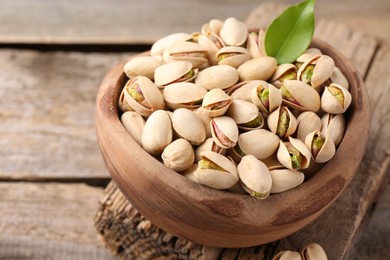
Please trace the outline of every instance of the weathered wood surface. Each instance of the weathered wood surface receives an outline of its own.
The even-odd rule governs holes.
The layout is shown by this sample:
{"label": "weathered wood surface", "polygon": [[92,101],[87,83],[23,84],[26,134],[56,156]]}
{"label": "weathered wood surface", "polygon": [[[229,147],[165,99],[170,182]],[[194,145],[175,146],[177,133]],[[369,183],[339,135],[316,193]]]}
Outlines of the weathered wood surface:
{"label": "weathered wood surface", "polygon": [[101,188],[95,188],[82,184],[39,184],[6,182],[8,183],[0,183],[0,259],[103,259],[116,259],[102,245],[98,239],[92,221],[102,190]]}

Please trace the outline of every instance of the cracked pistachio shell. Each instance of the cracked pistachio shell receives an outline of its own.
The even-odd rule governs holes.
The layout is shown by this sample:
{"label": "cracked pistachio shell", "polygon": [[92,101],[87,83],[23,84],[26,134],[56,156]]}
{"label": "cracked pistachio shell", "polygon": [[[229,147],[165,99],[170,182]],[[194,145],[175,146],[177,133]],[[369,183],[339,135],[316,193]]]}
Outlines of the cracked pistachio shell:
{"label": "cracked pistachio shell", "polygon": [[179,83],[175,83],[165,86],[163,93],[163,97],[168,107],[172,109],[183,108],[195,108],[200,107],[203,99],[207,92],[206,89],[196,84],[187,82],[181,82]]}
{"label": "cracked pistachio shell", "polygon": [[220,154],[225,155],[226,153],[226,149],[220,147],[214,142],[212,138],[208,138],[201,144],[196,148],[195,153],[195,162],[197,162],[201,160],[201,156],[200,154],[204,151],[211,151],[216,152]]}
{"label": "cracked pistachio shell", "polygon": [[299,63],[303,64],[305,62],[311,60],[314,56],[321,55],[322,55],[322,53],[319,49],[315,48],[309,48],[301,55],[297,58],[296,62]]}
{"label": "cracked pistachio shell", "polygon": [[289,92],[290,97],[287,97],[283,92],[283,87],[281,88],[283,100],[284,104],[299,111],[311,111],[316,112],[320,110],[321,104],[321,98],[317,91],[306,83],[296,80],[285,80],[284,85],[285,89]]}
{"label": "cracked pistachio shell", "polygon": [[266,56],[267,57],[260,57],[249,60],[239,66],[237,70],[238,70],[239,76],[241,81],[254,80],[267,80],[273,75],[275,71],[277,66],[277,62],[275,58]]}
{"label": "cracked pistachio shell", "polygon": [[192,144],[198,145],[202,143],[206,138],[206,133],[205,128],[202,122],[191,110],[183,108],[179,108],[174,111],[172,115],[172,124],[173,128],[179,137],[183,138],[187,140]]}
{"label": "cracked pistachio shell", "polygon": [[216,34],[219,35],[219,33],[222,27],[224,22],[220,20],[216,19],[212,19],[207,23],[203,25],[201,29],[201,33],[204,34],[211,32]]}
{"label": "cracked pistachio shell", "polygon": [[241,150],[244,154],[250,154],[254,156],[258,159],[265,159],[269,157],[277,151],[279,144],[279,140],[278,136],[271,132],[267,130],[261,129],[250,131],[239,135],[238,141],[238,145]]}
{"label": "cracked pistachio shell", "polygon": [[317,88],[319,87],[324,83],[332,76],[335,66],[334,60],[330,57],[326,55],[316,55],[309,59],[301,65],[298,71],[298,73],[297,78],[302,81],[304,80],[303,75],[304,71],[311,65],[315,65],[311,76],[310,82],[306,82],[304,83],[309,83],[313,88]]}
{"label": "cracked pistachio shell", "polygon": [[[261,114],[253,103],[237,99],[233,100],[232,100],[231,104],[228,110],[227,111],[227,116],[231,117],[236,123],[240,129],[248,130],[261,128],[264,124],[264,119]],[[253,125],[247,125],[247,124],[256,119],[259,120],[257,126]]]}
{"label": "cracked pistachio shell", "polygon": [[[321,107],[325,112],[333,114],[341,114],[345,112],[347,110],[351,103],[352,99],[352,97],[348,90],[334,83],[333,83],[326,87],[325,88],[321,98]],[[337,92],[336,96],[332,95],[331,89],[332,89]]]}
{"label": "cracked pistachio shell", "polygon": [[195,157],[193,148],[191,144],[185,139],[179,138],[171,143],[167,146],[165,148],[162,153],[161,157],[165,166],[177,172],[180,172],[189,168],[194,162]]}
{"label": "cracked pistachio shell", "polygon": [[322,127],[321,131],[325,136],[329,135],[332,139],[335,145],[338,146],[340,143],[344,135],[346,124],[343,114],[336,114],[338,115],[330,114],[325,114],[321,119],[322,123]]}
{"label": "cracked pistachio shell", "polygon": [[297,138],[304,142],[307,135],[312,132],[316,130],[321,130],[322,124],[320,117],[315,113],[311,111],[305,111],[298,116],[297,121],[297,131],[296,129],[297,134]]}
{"label": "cracked pistachio shell", "polygon": [[249,52],[253,58],[262,57],[267,56],[265,50],[264,42],[265,32],[263,29],[260,29],[259,32],[252,32],[248,34],[247,43],[246,47]]}
{"label": "cracked pistachio shell", "polygon": [[206,48],[208,52],[207,56],[208,60],[211,65],[215,65],[218,63],[217,54],[218,51],[225,46],[224,42],[223,41],[219,36],[214,33],[210,32],[207,33],[199,35],[198,39],[198,43],[202,46]]}
{"label": "cracked pistachio shell", "polygon": [[[198,169],[194,173],[196,180],[200,183],[215,189],[226,189],[230,188],[236,184],[239,180],[236,167],[234,163],[226,157],[218,153],[211,151],[203,151],[201,154],[202,160],[198,162]],[[204,160],[211,162],[207,168],[202,167]]]}
{"label": "cracked pistachio shell", "polygon": [[[290,137],[288,138],[289,142],[284,142],[280,141],[279,147],[277,153],[277,157],[280,163],[285,167],[292,170],[297,170],[304,169],[308,168],[310,164],[311,154],[309,150],[305,144],[301,141],[298,139],[292,138]],[[291,158],[290,155],[291,150],[289,149],[295,149],[300,154],[301,158],[300,166],[294,166]]]}
{"label": "cracked pistachio shell", "polygon": [[126,63],[124,67],[124,73],[125,73],[127,77],[131,78],[140,75],[144,76],[152,80],[154,80],[154,73],[157,67],[158,67],[162,64],[162,60],[161,56],[141,56],[133,58]]}
{"label": "cracked pistachio shell", "polygon": [[215,89],[215,88],[226,89],[236,84],[238,80],[238,73],[236,69],[230,66],[226,65],[216,65],[207,68],[199,72],[194,82],[199,85],[208,90]]}
{"label": "cracked pistachio shell", "polygon": [[173,83],[186,82],[191,81],[195,78],[197,73],[197,69],[194,70],[192,64],[186,61],[177,61],[175,62],[167,63],[160,66],[154,71],[155,84],[162,87]]}
{"label": "cracked pistachio shell", "polygon": [[135,111],[142,116],[148,117],[152,112],[162,109],[166,106],[165,105],[163,97],[157,87],[149,78],[142,76],[138,76],[131,79],[126,83],[125,88],[126,90],[124,94],[126,101],[132,108]]}
{"label": "cracked pistachio shell", "polygon": [[297,121],[295,117],[287,107],[281,106],[270,114],[267,119],[267,123],[269,130],[283,139],[291,135],[296,131],[297,125]]}
{"label": "cracked pistachio shell", "polygon": [[229,94],[230,95],[232,99],[238,99],[249,102],[253,102],[251,100],[251,93],[252,89],[256,87],[260,84],[263,84],[260,82],[265,82],[263,81],[255,80],[253,81],[248,81],[240,82],[235,85],[227,90],[227,94]]}
{"label": "cracked pistachio shell", "polygon": [[282,64],[278,65],[275,72],[271,78],[270,81],[273,85],[279,88],[283,85],[284,80],[288,79],[292,80],[296,79],[297,75],[297,69],[295,65],[293,64],[285,63],[287,64]]}
{"label": "cracked pistachio shell", "polygon": [[176,61],[186,61],[191,62],[194,68],[197,68],[208,62],[207,57],[207,49],[197,43],[191,42],[176,42],[169,48],[165,49],[162,56],[165,63]]}
{"label": "cracked pistachio shell", "polygon": [[141,145],[141,141],[143,129],[145,124],[145,121],[142,116],[135,112],[131,111],[126,111],[128,112],[123,113],[121,117],[121,121],[125,128],[128,132],[139,145]]}
{"label": "cracked pistachio shell", "polygon": [[[257,86],[258,87],[252,89],[251,96],[251,101],[258,107],[260,111],[266,114],[268,114],[272,112],[282,105],[282,96],[280,92],[276,87],[271,84],[269,84],[264,81],[262,81],[262,83]],[[268,98],[266,98],[263,102],[259,97],[259,95],[262,96],[263,90],[269,93],[264,96],[268,96]]]}
{"label": "cracked pistachio shell", "polygon": [[120,96],[118,100],[118,106],[119,110],[123,113],[127,111],[134,111],[131,106],[127,103],[125,97],[125,93],[126,89],[124,87],[121,92]]}
{"label": "cracked pistachio shell", "polygon": [[242,46],[246,41],[248,33],[247,29],[245,25],[245,24],[240,21],[239,21],[235,18],[231,17],[226,19],[220,31],[220,36],[225,43],[226,45],[235,46]]}
{"label": "cracked pistachio shell", "polygon": [[251,59],[251,55],[249,53],[245,48],[234,46],[228,46],[226,47],[220,48],[216,54],[216,57],[219,65],[228,65],[237,68],[242,64],[247,61]]}
{"label": "cracked pistachio shell", "polygon": [[264,199],[269,196],[272,185],[272,179],[269,171],[266,165],[262,162],[252,155],[245,155],[241,160],[237,167],[238,174],[239,176],[240,182],[243,187],[249,194],[257,199]]}
{"label": "cracked pistachio shell", "polygon": [[168,48],[172,45],[177,42],[182,42],[186,41],[191,38],[191,35],[186,33],[175,33],[166,36],[158,40],[152,45],[151,50],[150,52],[152,56],[157,55],[162,55],[164,49]]}
{"label": "cracked pistachio shell", "polygon": [[294,251],[282,251],[278,253],[271,259],[274,260],[302,260],[302,259],[299,253]]}
{"label": "cracked pistachio shell", "polygon": [[222,89],[211,89],[205,96],[203,99],[202,106],[203,109],[209,117],[216,117],[224,115],[230,106],[232,102],[231,97],[225,93]]}
{"label": "cracked pistachio shell", "polygon": [[237,125],[235,121],[231,118],[226,116],[221,116],[223,117],[218,117],[214,118],[210,121],[210,125],[212,137],[215,143],[219,146],[226,149],[230,148],[235,146],[238,140],[238,136],[239,134]]}
{"label": "cracked pistachio shell", "polygon": [[301,255],[303,260],[326,260],[328,259],[326,254],[324,250],[319,244],[315,243],[311,243],[307,245],[306,245],[302,251],[301,250]]}
{"label": "cracked pistachio shell", "polygon": [[[336,150],[334,143],[332,139],[329,135],[325,136],[318,130],[316,130],[310,133],[309,133],[305,139],[305,143],[306,145],[309,149],[312,155],[313,160],[317,163],[324,163],[332,159],[335,154]],[[320,137],[323,141],[323,143],[321,147],[317,152],[314,147],[315,143],[314,139],[316,136]]]}
{"label": "cracked pistachio shell", "polygon": [[345,76],[338,67],[335,67],[332,76],[330,78],[331,82],[341,86],[342,87],[348,90],[349,90],[349,83],[346,77]]}
{"label": "cracked pistachio shell", "polygon": [[276,169],[270,169],[270,173],[272,178],[272,181],[271,194],[280,193],[294,188],[298,186],[303,183],[305,176],[302,172],[297,171],[289,169],[278,168]]}
{"label": "cracked pistachio shell", "polygon": [[205,128],[206,132],[206,138],[210,138],[211,136],[210,122],[212,118],[211,118],[203,108],[200,107],[192,111],[196,116],[200,118]]}
{"label": "cracked pistachio shell", "polygon": [[157,110],[150,115],[146,122],[142,133],[141,142],[142,146],[144,150],[153,155],[160,154],[168,144],[172,142],[172,127],[170,118],[167,112],[163,110]]}

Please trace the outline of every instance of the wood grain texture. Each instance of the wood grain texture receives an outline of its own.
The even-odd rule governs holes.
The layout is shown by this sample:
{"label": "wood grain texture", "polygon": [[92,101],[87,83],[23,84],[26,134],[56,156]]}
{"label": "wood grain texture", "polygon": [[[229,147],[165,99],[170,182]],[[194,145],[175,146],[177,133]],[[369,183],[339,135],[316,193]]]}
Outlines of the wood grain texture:
{"label": "wood grain texture", "polygon": [[80,184],[58,184],[52,183],[44,184],[18,183],[8,182],[0,184],[0,259],[115,259],[112,255],[103,247],[97,238],[92,219],[102,192],[102,188],[95,188]]}

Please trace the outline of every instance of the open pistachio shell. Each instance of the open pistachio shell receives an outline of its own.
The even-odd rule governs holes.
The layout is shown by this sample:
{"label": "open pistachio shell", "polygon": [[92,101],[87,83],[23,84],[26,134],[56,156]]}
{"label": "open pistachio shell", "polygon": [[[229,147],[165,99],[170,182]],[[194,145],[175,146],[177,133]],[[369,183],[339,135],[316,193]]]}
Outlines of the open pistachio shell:
{"label": "open pistachio shell", "polygon": [[162,153],[161,157],[163,161],[164,165],[173,170],[179,172],[188,169],[194,162],[195,157],[194,155],[194,151],[191,144],[185,139],[179,138],[171,143],[167,146],[165,148]]}
{"label": "open pistachio shell", "polygon": [[296,132],[297,134],[297,138],[304,142],[307,135],[312,132],[316,130],[321,130],[322,124],[321,120],[317,114],[311,111],[305,111],[300,114],[297,119],[297,128]]}
{"label": "open pistachio shell", "polygon": [[325,114],[321,119],[322,123],[322,127],[321,131],[325,136],[329,135],[332,139],[335,145],[338,146],[340,143],[344,135],[346,125],[345,120],[343,114]]}
{"label": "open pistachio shell", "polygon": [[277,157],[280,163],[285,167],[292,170],[296,170],[305,169],[309,167],[311,157],[311,153],[307,147],[303,142],[298,139],[293,138],[289,137],[289,142],[284,142],[280,141],[279,147],[277,153]]}
{"label": "open pistachio shell", "polygon": [[247,155],[242,158],[240,163],[238,164],[237,169],[241,184],[246,191],[252,196],[258,199],[265,199],[270,193],[272,185],[272,179],[269,171],[266,165],[262,162],[252,155]]}
{"label": "open pistachio shell", "polygon": [[332,139],[329,135],[325,136],[318,130],[315,130],[307,135],[305,142],[306,145],[309,149],[315,162],[318,163],[324,163],[330,160],[334,155],[336,151],[334,143]]}
{"label": "open pistachio shell", "polygon": [[298,252],[290,251],[282,251],[278,253],[271,259],[274,260],[303,260]]}
{"label": "open pistachio shell", "polygon": [[198,145],[202,143],[206,138],[206,132],[203,124],[201,120],[190,110],[183,108],[179,108],[174,111],[172,117],[172,124],[173,128],[178,135],[179,136],[187,140],[192,144]]}
{"label": "open pistachio shell", "polygon": [[216,117],[224,115],[225,113],[228,109],[231,104],[232,101],[230,96],[225,93],[222,89],[211,89],[205,96],[202,103],[202,107],[206,113],[209,117]]}
{"label": "open pistachio shell", "polygon": [[338,67],[335,67],[332,76],[330,78],[331,82],[336,84],[348,90],[349,90],[349,83],[346,77],[345,76]]}
{"label": "open pistachio shell", "polygon": [[182,82],[180,83],[175,83],[165,86],[163,93],[163,97],[169,107],[173,109],[182,108],[196,108],[201,106],[203,99],[207,92],[206,89],[196,84],[187,82]]}
{"label": "open pistachio shell", "polygon": [[223,117],[218,117],[214,118],[210,121],[210,125],[212,137],[215,143],[219,146],[226,149],[230,148],[235,146],[238,140],[238,128],[235,121],[231,118],[226,116],[221,116]]}
{"label": "open pistachio shell", "polygon": [[277,62],[275,58],[266,56],[267,57],[260,57],[249,60],[239,66],[237,70],[238,70],[239,76],[241,81],[254,80],[268,80],[274,73],[276,69],[277,63]]}
{"label": "open pistachio shell", "polygon": [[226,189],[230,188],[236,184],[239,180],[235,164],[226,157],[218,153],[211,151],[203,151],[201,154],[202,159],[198,163],[198,169],[194,173],[196,180],[200,183],[213,188],[218,189]]}
{"label": "open pistachio shell", "polygon": [[138,113],[143,116],[149,116],[153,112],[160,109],[164,109],[165,105],[163,97],[157,87],[149,78],[142,76],[138,76],[131,79],[126,83],[125,87],[125,91],[124,95],[127,103]]}
{"label": "open pistachio shell", "polygon": [[253,128],[257,128],[263,126],[263,121],[251,122],[254,120],[259,118],[258,117],[259,113],[257,107],[252,103],[237,99],[236,99],[232,101],[230,106],[227,112],[227,116],[231,117],[237,124],[238,126],[242,125],[245,127],[248,123],[252,122],[252,123]]}
{"label": "open pistachio shell", "polygon": [[275,72],[271,78],[270,81],[273,85],[279,88],[283,85],[284,80],[288,79],[289,80],[295,80],[297,77],[297,69],[295,65],[286,63],[287,64],[281,64],[278,66],[277,67]]}
{"label": "open pistachio shell", "polygon": [[207,49],[208,53],[207,55],[209,63],[212,65],[216,65],[218,63],[217,54],[218,51],[225,46],[224,42],[223,41],[219,36],[214,33],[210,32],[207,33],[199,35],[198,40],[199,44]]}
{"label": "open pistachio shell", "polygon": [[260,29],[259,32],[252,32],[248,34],[247,43],[246,47],[249,52],[253,58],[262,57],[267,56],[265,50],[264,41],[265,33],[264,29]]}
{"label": "open pistachio shell", "polygon": [[247,38],[248,32],[246,27],[245,24],[240,21],[239,21],[235,18],[231,17],[226,19],[220,31],[220,37],[222,38],[226,45],[235,46],[240,46],[244,44]]}
{"label": "open pistachio shell", "polygon": [[294,133],[297,127],[297,121],[295,117],[287,107],[283,106],[281,106],[270,114],[267,119],[268,128],[269,128],[271,132],[272,132],[278,136],[282,139],[286,138]]}
{"label": "open pistachio shell", "polygon": [[302,184],[305,178],[305,175],[301,172],[280,167],[275,167],[274,169],[270,169],[270,173],[272,178],[272,181],[271,194],[280,193],[294,188]]}
{"label": "open pistachio shell", "polygon": [[143,148],[149,153],[153,155],[160,154],[164,149],[172,140],[172,126],[170,118],[167,112],[163,110],[157,110],[150,115],[146,122],[142,133],[141,142]]}
{"label": "open pistachio shell", "polygon": [[252,102],[251,97],[251,93],[252,89],[256,87],[260,84],[266,83],[265,81],[255,80],[253,81],[248,81],[240,82],[228,89],[227,93],[231,96],[232,99],[238,99],[249,102]]}
{"label": "open pistachio shell", "polygon": [[311,243],[307,245],[306,245],[302,251],[301,254],[303,260],[327,260],[328,258],[324,250],[319,244],[315,243]]}
{"label": "open pistachio shell", "polygon": [[334,83],[333,83],[326,87],[325,88],[321,98],[321,107],[325,112],[333,114],[341,114],[345,112],[347,110],[351,103],[352,99],[352,97],[348,90]]}
{"label": "open pistachio shell", "polygon": [[208,115],[206,111],[201,107],[191,111],[200,118],[205,128],[206,132],[206,138],[210,138],[211,136],[210,122],[212,118],[209,116]]}
{"label": "open pistachio shell", "polygon": [[128,112],[123,113],[121,117],[121,121],[125,128],[138,144],[141,145],[141,141],[143,129],[145,124],[145,121],[142,116],[135,112],[131,111],[126,111]]}
{"label": "open pistachio shell", "polygon": [[200,154],[204,151],[211,151],[216,152],[220,154],[225,155],[226,153],[226,149],[220,147],[214,142],[212,138],[208,138],[201,144],[196,148],[195,153],[195,162],[197,162],[201,160],[201,156]]}
{"label": "open pistachio shell", "polygon": [[150,52],[152,56],[157,55],[162,55],[164,49],[168,48],[172,45],[177,42],[183,42],[187,40],[191,37],[191,35],[186,33],[175,33],[164,37],[158,40],[153,44],[151,48],[151,52]]}
{"label": "open pistachio shell", "polygon": [[315,56],[322,55],[322,53],[319,49],[315,48],[308,48],[303,54],[298,57],[295,63],[298,69],[302,66],[302,64],[310,60]]}
{"label": "open pistachio shell", "polygon": [[127,77],[131,78],[140,75],[144,76],[152,80],[154,80],[154,73],[157,67],[158,67],[162,64],[162,60],[161,56],[140,56],[132,59],[125,64],[124,69],[124,73],[125,73]]}
{"label": "open pistachio shell", "polygon": [[333,73],[335,66],[334,60],[330,57],[326,55],[315,55],[305,62],[299,67],[297,79],[311,85],[314,89],[319,87],[330,78]]}
{"label": "open pistachio shell", "polygon": [[279,138],[273,133],[267,130],[261,129],[250,131],[239,135],[238,142],[234,149],[242,156],[249,154],[253,155],[259,159],[264,159],[268,158],[277,151],[279,144]]}
{"label": "open pistachio shell", "polygon": [[155,71],[154,76],[155,80],[155,84],[162,87],[173,83],[186,82],[192,81],[195,77],[197,73],[197,69],[193,69],[192,63],[185,61],[176,61],[159,66]]}
{"label": "open pistachio shell", "polygon": [[243,63],[251,59],[251,57],[249,53],[245,48],[234,46],[227,46],[227,47],[220,48],[216,54],[216,57],[218,61],[218,64],[223,65],[228,65],[237,68]]}
{"label": "open pistachio shell", "polygon": [[321,98],[317,91],[305,83],[297,80],[285,80],[283,85],[280,89],[282,96],[284,104],[299,111],[311,111],[316,112],[320,110],[321,104]]}
{"label": "open pistachio shell", "polygon": [[191,62],[194,68],[197,68],[208,62],[207,57],[207,53],[208,53],[206,48],[196,43],[192,42],[176,42],[169,48],[164,50],[163,55],[163,59],[165,63],[176,61],[186,61]]}
{"label": "open pistachio shell", "polygon": [[199,72],[195,80],[195,83],[203,87],[208,90],[215,89],[215,88],[226,89],[236,84],[238,80],[238,73],[236,69],[230,66],[226,65],[216,65],[207,68]]}
{"label": "open pistachio shell", "polygon": [[282,96],[279,90],[274,86],[263,81],[262,83],[257,86],[257,87],[252,89],[251,98],[252,102],[259,108],[259,110],[267,115],[277,109],[282,103]]}
{"label": "open pistachio shell", "polygon": [[125,98],[125,93],[126,89],[124,88],[123,88],[120,95],[118,102],[118,107],[120,111],[121,112],[123,113],[127,111],[134,111],[132,107],[128,104]]}
{"label": "open pistachio shell", "polygon": [[216,34],[219,35],[219,33],[222,27],[224,22],[220,20],[216,19],[211,19],[208,23],[204,24],[201,29],[201,33],[204,34],[211,32]]}

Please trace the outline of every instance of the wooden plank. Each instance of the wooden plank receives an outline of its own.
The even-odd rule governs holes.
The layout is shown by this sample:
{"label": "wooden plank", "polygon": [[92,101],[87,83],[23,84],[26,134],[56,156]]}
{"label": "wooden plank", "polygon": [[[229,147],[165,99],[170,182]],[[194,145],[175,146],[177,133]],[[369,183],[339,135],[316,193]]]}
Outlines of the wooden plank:
{"label": "wooden plank", "polygon": [[0,259],[114,259],[97,238],[92,219],[102,192],[101,188],[90,187],[83,184],[57,184],[53,183],[47,184],[15,183],[0,183]]}
{"label": "wooden plank", "polygon": [[97,147],[94,124],[94,114],[95,98],[100,82],[105,74],[112,66],[128,57],[130,53],[114,54],[83,53],[69,52],[44,52],[21,50],[12,50],[2,49],[0,53],[0,120],[0,179],[38,179],[107,178],[107,174],[101,157]]}

